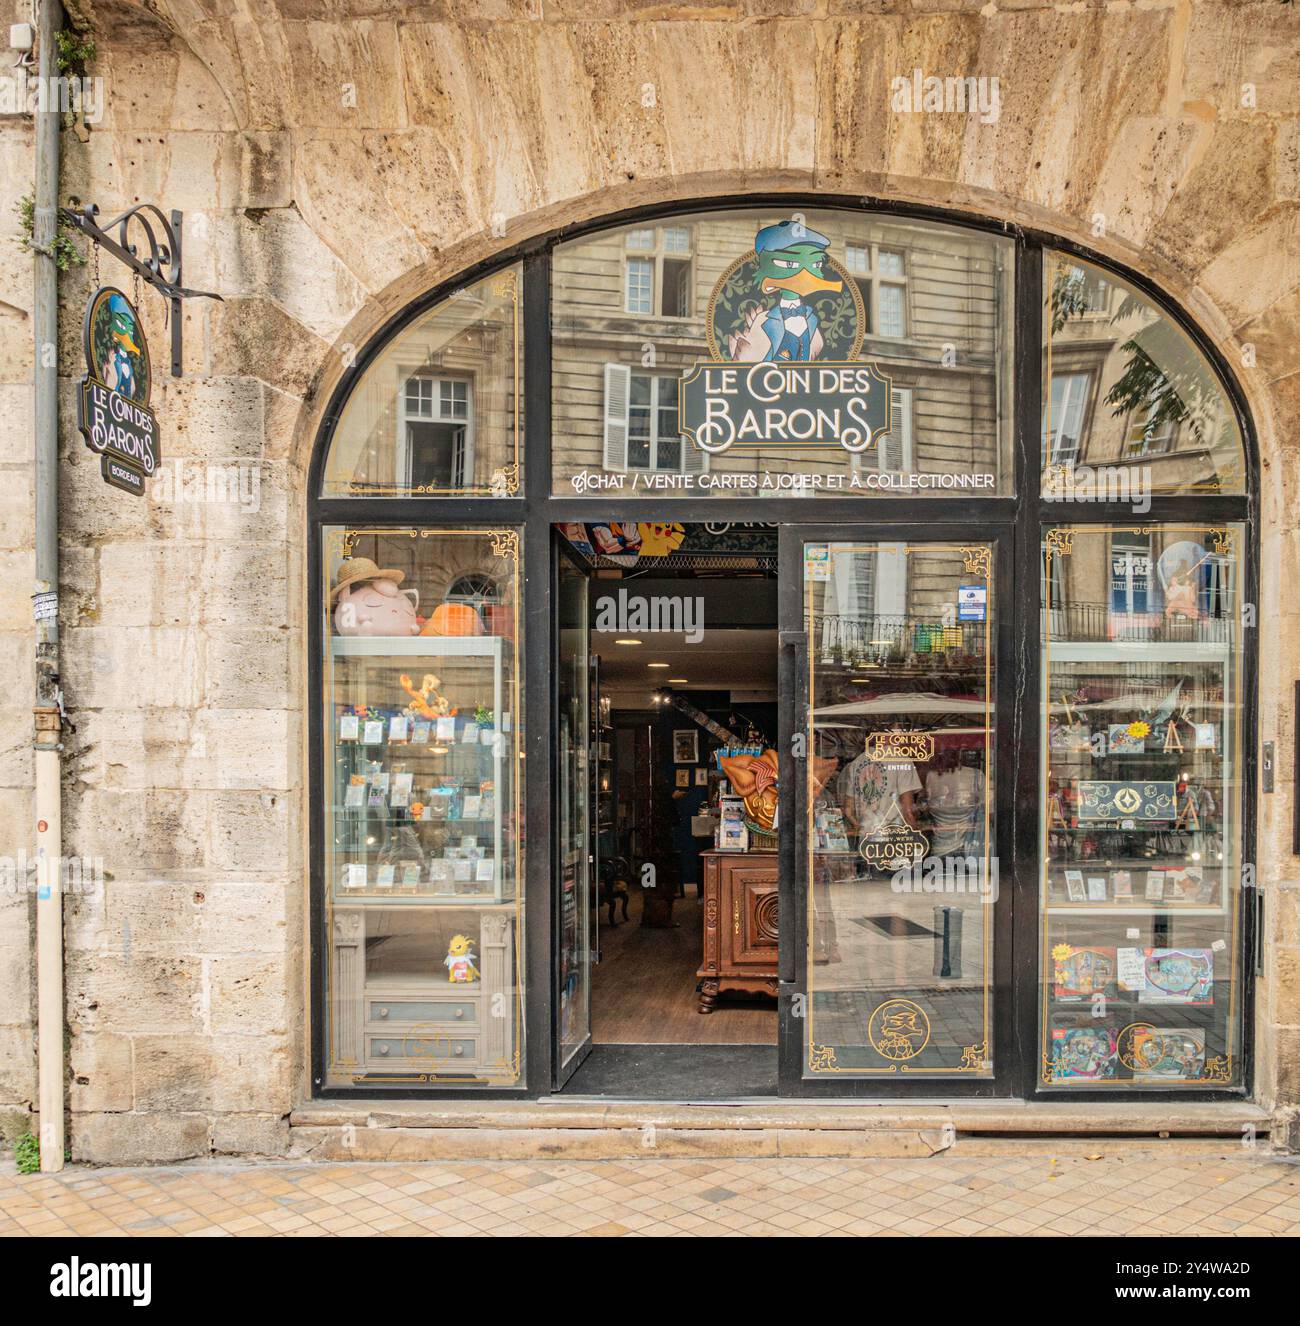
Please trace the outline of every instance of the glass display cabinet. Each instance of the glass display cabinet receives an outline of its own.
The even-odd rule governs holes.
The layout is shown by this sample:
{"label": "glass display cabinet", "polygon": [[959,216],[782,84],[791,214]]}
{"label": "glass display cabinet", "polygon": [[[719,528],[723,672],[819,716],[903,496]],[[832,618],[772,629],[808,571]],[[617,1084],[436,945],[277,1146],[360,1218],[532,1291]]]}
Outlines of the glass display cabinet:
{"label": "glass display cabinet", "polygon": [[[517,640],[517,539],[482,532],[406,531],[365,536],[352,531],[332,559],[325,679],[325,727],[333,786],[326,820],[325,891],[330,917],[330,1065],[334,1082],[400,1081],[508,1085],[519,1079],[520,978],[519,763]],[[474,570],[465,571],[466,538],[474,540]],[[481,570],[482,557],[507,566]]]}
{"label": "glass display cabinet", "polygon": [[1241,759],[1242,653],[1239,561],[1244,529],[1159,525],[1133,528],[1087,527],[1051,529],[1045,539],[1043,807],[1041,904],[1041,1085],[1050,1088],[1230,1086],[1241,1082]]}

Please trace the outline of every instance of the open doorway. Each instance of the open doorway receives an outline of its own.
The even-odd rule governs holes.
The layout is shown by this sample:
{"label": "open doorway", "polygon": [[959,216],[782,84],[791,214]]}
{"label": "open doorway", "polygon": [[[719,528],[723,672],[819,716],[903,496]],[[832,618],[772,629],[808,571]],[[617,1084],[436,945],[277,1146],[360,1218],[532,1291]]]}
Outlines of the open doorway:
{"label": "open doorway", "polygon": [[591,1049],[566,1085],[571,1092],[612,1097],[695,1099],[772,1095],[777,1087],[777,894],[779,883],[774,754],[777,732],[777,530],[764,525],[720,526],[607,522],[561,526],[560,665],[561,1012],[560,1049],[578,1060],[584,1016]]}

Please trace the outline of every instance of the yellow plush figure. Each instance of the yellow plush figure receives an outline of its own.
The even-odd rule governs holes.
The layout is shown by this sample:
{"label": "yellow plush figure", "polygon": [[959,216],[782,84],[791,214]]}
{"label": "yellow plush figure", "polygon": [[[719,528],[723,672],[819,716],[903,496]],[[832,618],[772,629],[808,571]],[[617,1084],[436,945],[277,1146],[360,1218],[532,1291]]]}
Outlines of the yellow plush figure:
{"label": "yellow plush figure", "polygon": [[445,963],[449,972],[449,983],[469,983],[478,980],[480,974],[475,964],[475,957],[473,951],[473,941],[467,936],[458,934],[452,937]]}

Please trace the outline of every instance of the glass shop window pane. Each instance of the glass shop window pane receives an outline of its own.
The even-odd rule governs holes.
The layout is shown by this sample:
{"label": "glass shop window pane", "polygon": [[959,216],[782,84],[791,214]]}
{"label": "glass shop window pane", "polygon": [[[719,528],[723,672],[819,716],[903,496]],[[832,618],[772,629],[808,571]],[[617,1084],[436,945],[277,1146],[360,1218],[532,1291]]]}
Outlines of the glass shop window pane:
{"label": "glass shop window pane", "polygon": [[[1244,445],[1234,408],[1214,368],[1179,325],[1160,306],[1119,279],[1076,258],[1049,252],[1044,256],[1044,496],[1075,501],[1076,468],[1085,471],[1090,486],[1103,481],[1114,500],[1128,500],[1129,494],[1245,493]],[[1058,385],[1081,380],[1091,383],[1092,405],[1088,411],[1069,393],[1062,404]]]}
{"label": "glass shop window pane", "polygon": [[[654,371],[681,380],[685,403],[679,424],[683,457],[674,491],[686,496],[749,498],[789,493],[886,499],[894,496],[979,497],[1011,493],[1014,243],[1003,236],[953,226],[847,210],[766,208],[690,214],[657,229],[655,256],[635,252],[632,228],[608,230],[557,245],[552,262],[552,483],[555,494],[609,502],[611,494],[642,492],[641,460],[628,458],[646,429],[629,397],[628,376],[646,373],[645,346],[654,346]],[[762,404],[747,427],[748,404],[735,397],[726,411],[731,427],[708,413],[708,366],[733,364],[749,370],[767,361],[780,376],[776,400]],[[908,469],[880,464],[889,401],[900,392],[912,400]],[[882,253],[887,277],[876,275],[879,327],[871,325],[873,262]],[[848,374],[810,372],[817,362],[859,367]],[[855,421],[850,405],[866,409],[866,427]],[[948,367],[954,350],[961,372]]]}
{"label": "glass shop window pane", "polygon": [[[516,265],[465,287],[416,319],[378,352],[349,394],[332,437],[323,469],[321,496],[331,497],[459,494],[513,496],[522,486],[523,393],[522,272]],[[439,426],[459,424],[458,432]]]}
{"label": "glass shop window pane", "polygon": [[323,531],[324,766],[326,791],[324,877],[327,1084],[331,1086],[508,1087],[523,1082],[523,815],[520,530],[365,530],[331,526]]}
{"label": "glass shop window pane", "polygon": [[1245,536],[1243,525],[1159,524],[1141,529],[1085,527],[1047,529],[1044,540],[1043,658],[1044,666],[1040,976],[1040,1084],[1046,1088],[1147,1090],[1238,1086],[1242,1080],[1243,979],[1240,930],[1242,863],[1242,600]]}

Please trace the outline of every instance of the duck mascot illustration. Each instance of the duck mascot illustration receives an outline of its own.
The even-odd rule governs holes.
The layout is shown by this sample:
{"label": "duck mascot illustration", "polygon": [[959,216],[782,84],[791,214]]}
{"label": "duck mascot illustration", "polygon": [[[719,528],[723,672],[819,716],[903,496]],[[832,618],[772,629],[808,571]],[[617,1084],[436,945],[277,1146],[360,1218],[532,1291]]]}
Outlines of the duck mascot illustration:
{"label": "duck mascot illustration", "polygon": [[103,367],[103,379],[106,385],[132,400],[137,400],[140,388],[131,356],[140,356],[134,312],[124,297],[119,294],[109,296],[109,313],[112,347]]}
{"label": "duck mascot illustration", "polygon": [[825,276],[829,239],[799,222],[788,221],[760,228],[755,238],[755,282],[761,295],[779,297],[773,305],[750,299],[741,306],[741,326],[726,338],[730,359],[745,362],[770,361],[810,361],[819,358],[823,347],[818,315],[806,299],[817,293],[839,294],[844,286],[839,278]]}

